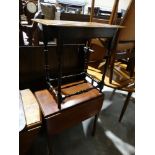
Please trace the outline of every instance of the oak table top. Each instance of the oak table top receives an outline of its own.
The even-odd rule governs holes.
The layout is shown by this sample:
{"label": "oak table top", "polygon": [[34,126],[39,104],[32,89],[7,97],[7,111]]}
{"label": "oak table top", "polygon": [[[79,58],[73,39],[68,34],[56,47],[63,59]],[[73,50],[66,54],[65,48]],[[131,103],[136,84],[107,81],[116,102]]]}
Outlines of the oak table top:
{"label": "oak table top", "polygon": [[[42,24],[44,40],[45,61],[46,67],[49,65],[48,62],[48,52],[47,47],[49,40],[50,42],[51,37],[57,39],[57,45],[58,63],[58,95],[57,93],[58,99],[58,108],[61,108],[62,97],[61,94],[61,85],[62,69],[62,65],[63,45],[66,43],[72,43],[73,41],[77,41],[81,40],[85,42],[93,38],[109,38],[110,40],[114,37],[116,33],[119,28],[123,28],[122,26],[116,25],[105,24],[93,22],[84,22],[76,21],[56,20],[36,19],[32,19],[32,21],[37,23]],[[48,68],[45,69],[46,75],[46,79],[49,79],[49,72]],[[111,42],[110,44],[112,45],[112,41],[109,42]]]}
{"label": "oak table top", "polygon": [[32,19],[32,21],[48,26],[64,27],[83,27],[90,28],[88,27],[93,28],[123,28],[123,26],[115,25],[105,24],[94,22],[86,22],[74,21],[58,20],[54,20],[38,19]]}
{"label": "oak table top", "polygon": [[106,24],[99,23],[93,22],[87,22],[73,21],[59,20],[55,20],[37,19],[32,19],[32,21],[43,25],[43,31],[45,38],[43,38],[47,41],[49,40],[50,36],[57,38],[58,38],[63,41],[70,39],[75,40],[84,39],[88,40],[94,38],[112,38],[117,30],[119,28],[123,28],[123,26]]}

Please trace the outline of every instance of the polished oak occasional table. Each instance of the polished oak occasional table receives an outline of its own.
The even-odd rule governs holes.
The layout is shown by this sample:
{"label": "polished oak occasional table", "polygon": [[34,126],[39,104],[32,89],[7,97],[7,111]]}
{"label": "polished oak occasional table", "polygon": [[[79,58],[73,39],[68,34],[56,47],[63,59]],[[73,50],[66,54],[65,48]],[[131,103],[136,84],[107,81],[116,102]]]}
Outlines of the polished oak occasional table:
{"label": "polished oak occasional table", "polygon": [[[81,67],[82,72],[81,73],[85,77],[89,76],[87,73],[88,59],[90,51],[91,51],[88,46],[86,42],[93,38],[108,38],[111,40],[120,26],[114,25],[103,24],[91,22],[80,22],[57,20],[33,19],[31,21],[41,24],[43,29],[44,45],[44,49],[45,75],[46,81],[50,89],[52,89],[52,92],[46,89],[37,91],[34,93],[36,98],[39,103],[45,122],[48,137],[52,136],[60,132],[65,129],[74,125],[90,117],[95,116],[93,127],[93,131],[92,133],[94,136],[96,125],[97,119],[103,103],[104,95],[102,91],[101,91],[103,87],[100,85],[95,86],[91,83],[86,82],[85,80],[79,83],[70,83],[64,86],[62,79],[72,77],[78,76],[77,74],[67,75],[63,76],[62,61],[63,54],[64,50],[63,48],[65,44],[74,42],[81,40],[85,40],[86,47],[79,52],[83,52],[83,56],[76,59],[81,59],[85,62]],[[58,58],[57,71],[57,76],[56,80],[57,84],[56,90],[51,84],[51,80],[50,73],[50,68],[49,63],[50,59],[48,53],[48,49],[47,45],[51,37],[56,38],[56,50]]]}
{"label": "polished oak occasional table", "polygon": [[[32,19],[33,22],[38,22],[36,23],[42,24],[44,40],[44,44],[45,62],[45,67],[46,77],[46,81],[50,81],[49,73],[48,56],[48,52],[47,45],[50,40],[51,36],[57,39],[56,44],[57,44],[58,64],[58,79],[57,77],[58,83],[58,92],[56,95],[58,99],[58,108],[61,109],[61,104],[63,100],[61,93],[62,64],[62,58],[63,48],[63,44],[68,40],[82,40],[80,39],[88,40],[94,38],[107,38],[112,39],[119,28],[121,28],[121,26],[115,25],[104,24],[92,22],[80,22],[74,21],[56,20],[36,19]],[[100,91],[103,88],[100,83],[100,85],[97,85],[100,87]],[[86,73],[86,69],[84,69],[85,74]],[[88,49],[87,49],[86,52],[90,50]],[[112,45],[109,46],[110,47],[112,47]],[[112,41],[111,40],[111,44],[112,44]],[[87,65],[84,66],[87,67]]]}

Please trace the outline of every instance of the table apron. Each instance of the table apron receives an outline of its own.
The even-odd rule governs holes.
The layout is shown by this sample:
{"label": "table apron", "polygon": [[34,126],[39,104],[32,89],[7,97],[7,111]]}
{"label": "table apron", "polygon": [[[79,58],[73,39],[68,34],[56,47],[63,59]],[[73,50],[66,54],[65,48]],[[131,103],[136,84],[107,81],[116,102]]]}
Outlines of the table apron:
{"label": "table apron", "polygon": [[54,37],[56,38],[60,37],[62,40],[71,39],[75,40],[79,39],[83,39],[100,38],[112,38],[117,30],[116,28],[90,28],[78,27],[80,28],[68,27],[67,28],[61,27],[63,28],[59,27],[47,26],[44,25],[43,27],[44,33],[45,38],[43,39],[49,40],[50,37]]}

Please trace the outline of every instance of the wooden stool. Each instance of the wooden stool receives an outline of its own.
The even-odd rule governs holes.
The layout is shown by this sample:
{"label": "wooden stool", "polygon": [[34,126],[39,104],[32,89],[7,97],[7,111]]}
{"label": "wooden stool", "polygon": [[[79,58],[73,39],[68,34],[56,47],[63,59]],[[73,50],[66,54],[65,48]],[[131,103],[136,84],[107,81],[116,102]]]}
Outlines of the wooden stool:
{"label": "wooden stool", "polygon": [[[36,97],[40,105],[46,125],[48,135],[53,135],[58,133],[67,128],[71,127],[76,124],[90,117],[95,116],[95,120],[93,130],[93,134],[95,133],[95,129],[97,118],[102,106],[104,97],[103,98],[103,94],[99,92],[100,91],[95,88],[87,92],[69,97],[66,98],[61,105],[61,111],[58,107],[57,101],[55,99],[53,94],[51,93],[46,89],[35,92]],[[86,82],[78,83],[75,82],[70,84],[62,86],[62,94],[69,94],[85,89],[91,88],[93,86],[89,83]]]}
{"label": "wooden stool", "polygon": [[[93,127],[92,135],[94,135],[95,134],[97,118],[102,106],[104,97],[102,93],[101,93],[95,88],[87,92],[69,97],[65,98],[62,103],[61,105],[61,109],[58,109],[58,105],[56,100],[53,94],[46,89],[35,92],[36,97],[40,105],[43,115],[47,132],[47,136],[49,152],[51,154],[53,154],[53,150],[51,148],[50,144],[50,140],[54,135],[59,133],[65,129],[71,127],[84,120],[90,117],[95,116]],[[69,84],[61,86],[62,95],[66,95],[81,91],[89,88],[93,88],[91,84],[83,81],[84,82],[76,82]]]}

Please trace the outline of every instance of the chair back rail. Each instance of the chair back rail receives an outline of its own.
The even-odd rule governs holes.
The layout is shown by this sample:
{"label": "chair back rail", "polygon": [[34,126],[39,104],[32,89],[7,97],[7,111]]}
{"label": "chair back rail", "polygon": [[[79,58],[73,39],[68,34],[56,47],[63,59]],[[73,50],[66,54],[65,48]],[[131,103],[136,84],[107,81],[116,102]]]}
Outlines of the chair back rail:
{"label": "chair back rail", "polygon": [[119,0],[115,0],[113,7],[112,12],[110,16],[109,24],[115,24],[117,18],[117,14],[118,8]]}
{"label": "chair back rail", "polygon": [[118,39],[119,43],[121,41],[135,41],[135,0],[131,0],[131,1],[125,15],[124,16],[124,17],[121,23],[122,26],[126,26],[125,27],[124,29],[119,29],[118,35]]}

